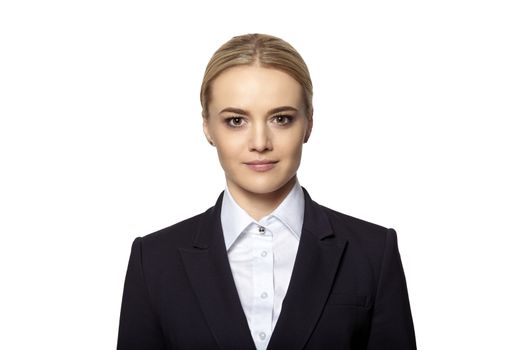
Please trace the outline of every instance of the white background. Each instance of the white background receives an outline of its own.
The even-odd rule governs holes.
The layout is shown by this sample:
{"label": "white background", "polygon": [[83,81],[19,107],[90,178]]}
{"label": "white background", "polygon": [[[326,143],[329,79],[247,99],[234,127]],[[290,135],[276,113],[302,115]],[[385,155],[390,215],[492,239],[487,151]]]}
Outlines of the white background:
{"label": "white background", "polygon": [[204,68],[213,51],[232,36],[255,31],[276,35],[293,44],[309,65],[314,83],[315,124],[311,139],[305,147],[299,179],[317,202],[357,217],[396,229],[409,289],[419,349],[525,349],[524,187],[525,49],[525,12],[521,1],[365,1],[341,3],[293,1],[215,1],[186,3],[171,1],[10,1],[0,4],[0,349],[115,349],[122,290],[132,240],[196,214],[213,205],[225,182],[214,149],[207,144],[201,130],[199,90]]}

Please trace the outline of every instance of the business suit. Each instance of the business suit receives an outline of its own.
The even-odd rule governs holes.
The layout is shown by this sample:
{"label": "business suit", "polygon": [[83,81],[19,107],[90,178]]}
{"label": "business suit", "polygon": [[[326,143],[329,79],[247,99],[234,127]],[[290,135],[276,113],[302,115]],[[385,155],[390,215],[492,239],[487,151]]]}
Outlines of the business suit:
{"label": "business suit", "polygon": [[[284,350],[302,349],[401,350],[416,349],[415,339],[405,280],[394,231],[333,211],[314,202],[303,188],[305,196],[305,213],[302,233],[290,283],[279,317],[267,349]],[[149,349],[255,349],[248,325],[238,297],[228,260],[221,227],[220,214],[222,193],[214,206],[204,213],[134,241],[125,283],[120,322],[118,350]]]}

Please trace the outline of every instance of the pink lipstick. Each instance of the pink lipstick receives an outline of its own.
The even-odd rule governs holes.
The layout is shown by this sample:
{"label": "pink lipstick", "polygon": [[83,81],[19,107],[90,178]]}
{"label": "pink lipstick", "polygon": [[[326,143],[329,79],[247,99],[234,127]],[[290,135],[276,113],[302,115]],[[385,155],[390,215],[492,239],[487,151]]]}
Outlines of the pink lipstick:
{"label": "pink lipstick", "polygon": [[277,161],[267,160],[257,160],[253,161],[244,163],[245,164],[251,169],[258,172],[263,172],[268,171],[275,167]]}

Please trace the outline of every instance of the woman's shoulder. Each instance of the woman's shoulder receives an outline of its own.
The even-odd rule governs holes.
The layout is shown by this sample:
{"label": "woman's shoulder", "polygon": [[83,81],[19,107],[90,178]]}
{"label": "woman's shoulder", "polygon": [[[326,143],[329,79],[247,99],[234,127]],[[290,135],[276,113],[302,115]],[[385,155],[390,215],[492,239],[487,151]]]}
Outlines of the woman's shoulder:
{"label": "woman's shoulder", "polygon": [[388,235],[396,236],[395,230],[360,218],[355,217],[350,215],[327,207],[323,205],[319,205],[320,209],[326,214],[332,226],[335,235],[339,236],[346,239],[364,243],[372,244],[384,242]]}
{"label": "woman's shoulder", "polygon": [[386,250],[397,249],[397,235],[394,229],[385,227],[323,206],[319,205],[320,209],[326,214],[332,227],[333,234],[337,240],[347,242],[349,251],[354,258],[361,257],[374,265],[379,269],[382,260]]}
{"label": "woman's shoulder", "polygon": [[350,238],[363,237],[363,239],[384,239],[388,232],[392,230],[376,223],[352,216],[348,214],[331,208],[321,204],[312,199],[307,190],[303,186],[303,191],[305,195],[305,215],[314,217],[316,219],[304,218],[309,221],[315,220],[324,221],[323,217],[327,218],[336,236],[344,236],[341,238]]}

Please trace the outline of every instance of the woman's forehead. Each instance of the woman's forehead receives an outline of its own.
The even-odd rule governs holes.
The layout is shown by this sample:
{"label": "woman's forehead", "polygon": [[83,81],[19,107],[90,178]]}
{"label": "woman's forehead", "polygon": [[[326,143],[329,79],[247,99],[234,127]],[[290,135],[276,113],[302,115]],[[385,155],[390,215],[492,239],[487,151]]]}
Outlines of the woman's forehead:
{"label": "woman's forehead", "polygon": [[289,105],[298,108],[302,102],[302,89],[300,84],[293,78],[287,74],[279,70],[257,66],[237,66],[228,69],[220,74],[214,81],[211,86],[211,99],[210,107],[216,109],[221,109],[227,106],[232,106],[242,108],[273,108],[279,105]]}

